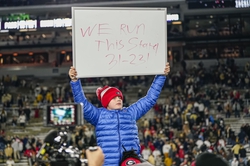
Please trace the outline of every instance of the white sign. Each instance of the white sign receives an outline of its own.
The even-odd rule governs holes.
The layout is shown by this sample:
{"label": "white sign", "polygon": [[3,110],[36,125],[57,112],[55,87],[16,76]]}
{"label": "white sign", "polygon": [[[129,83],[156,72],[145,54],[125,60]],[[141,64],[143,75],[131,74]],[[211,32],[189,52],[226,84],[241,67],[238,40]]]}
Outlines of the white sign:
{"label": "white sign", "polygon": [[167,57],[167,34],[166,9],[144,8],[90,8],[72,7],[72,17],[73,23],[72,27],[73,41],[73,64],[77,69],[79,77],[94,77],[117,76],[140,75],[148,75],[163,74]]}

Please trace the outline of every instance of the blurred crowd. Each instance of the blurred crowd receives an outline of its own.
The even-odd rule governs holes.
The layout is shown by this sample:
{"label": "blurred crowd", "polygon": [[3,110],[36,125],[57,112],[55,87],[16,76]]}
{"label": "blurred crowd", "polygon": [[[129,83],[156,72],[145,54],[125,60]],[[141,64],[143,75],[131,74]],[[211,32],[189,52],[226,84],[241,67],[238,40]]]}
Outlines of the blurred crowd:
{"label": "blurred crowd", "polygon": [[[250,97],[250,92],[246,90],[249,86],[249,62],[247,62],[243,70],[239,73],[239,67],[235,64],[233,59],[219,60],[217,64],[208,69],[204,68],[202,62],[193,65],[191,69],[186,69],[184,61],[182,64],[183,70],[171,74],[164,88],[170,95],[163,100],[159,100],[157,104],[153,107],[154,117],[146,117],[138,121],[139,136],[141,143],[141,155],[151,163],[157,166],[180,166],[191,165],[197,155],[203,152],[209,152],[219,154],[225,158],[232,165],[250,165],[248,160],[246,151],[249,145],[250,128],[249,124],[244,124],[241,128],[239,133],[236,133],[229,124],[225,124],[224,119],[233,116],[237,118],[249,116],[249,106],[247,102]],[[14,76],[5,75],[2,79],[0,86],[1,101],[3,105],[0,117],[1,127],[0,148],[1,146],[3,156],[9,158],[10,162],[18,160],[20,158],[19,154],[32,158],[36,153],[40,146],[42,141],[35,137],[30,137],[6,136],[5,131],[7,122],[13,126],[20,126],[24,127],[29,124],[29,120],[34,117],[38,119],[40,106],[47,103],[56,103],[73,102],[72,92],[68,83],[61,85],[59,84],[49,87],[44,86],[37,82],[33,82]],[[153,76],[133,76],[129,77],[95,78],[81,79],[83,85],[91,84],[116,86],[124,92],[125,96],[130,87],[138,87],[137,99],[143,96],[145,92],[140,88],[149,86]],[[69,137],[69,143],[78,147],[83,150],[82,154],[84,157],[84,149],[90,145],[96,144],[95,139],[94,128],[88,124],[68,131]],[[27,93],[14,95],[11,91],[12,87],[29,89]],[[95,105],[100,107],[100,103],[94,94],[87,94],[89,101]],[[17,107],[18,113],[15,117],[8,117],[8,110],[14,105]],[[10,156],[7,149],[12,149]],[[130,104],[125,101],[125,105]],[[28,139],[31,143],[27,144]]]}
{"label": "blurred crowd", "polygon": [[206,152],[219,154],[231,164],[236,161],[244,165],[249,165],[249,161],[247,157],[247,149],[249,145],[248,139],[250,135],[249,129],[249,123],[242,126],[240,133],[236,133],[231,127],[230,124],[225,124],[224,119],[221,115],[217,116],[210,113],[209,105],[205,105],[206,101],[202,99],[198,102],[187,101],[187,103],[177,96],[175,97],[171,97],[167,104],[163,105],[155,105],[154,109],[156,116],[152,119],[142,119],[139,123],[139,136],[141,143],[142,150],[141,152],[144,158],[153,164],[159,166],[164,164],[166,166],[188,166],[192,164],[200,153]]}

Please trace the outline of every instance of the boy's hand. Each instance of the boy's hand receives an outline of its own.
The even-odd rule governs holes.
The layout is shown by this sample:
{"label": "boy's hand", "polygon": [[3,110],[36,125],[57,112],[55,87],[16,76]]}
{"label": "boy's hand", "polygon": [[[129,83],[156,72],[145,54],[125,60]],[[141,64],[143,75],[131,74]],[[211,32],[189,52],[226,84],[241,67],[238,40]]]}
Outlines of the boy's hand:
{"label": "boy's hand", "polygon": [[168,62],[167,62],[165,67],[164,74],[167,75],[169,74],[170,70],[170,66]]}
{"label": "boy's hand", "polygon": [[86,150],[86,153],[88,161],[88,165],[91,166],[102,166],[104,162],[104,154],[101,148],[99,147],[97,147],[97,149],[93,151],[93,150],[90,149]]}
{"label": "boy's hand", "polygon": [[76,67],[71,66],[71,67],[68,74],[69,74],[69,76],[72,82],[73,80],[74,82],[77,81],[77,72],[75,68]]}

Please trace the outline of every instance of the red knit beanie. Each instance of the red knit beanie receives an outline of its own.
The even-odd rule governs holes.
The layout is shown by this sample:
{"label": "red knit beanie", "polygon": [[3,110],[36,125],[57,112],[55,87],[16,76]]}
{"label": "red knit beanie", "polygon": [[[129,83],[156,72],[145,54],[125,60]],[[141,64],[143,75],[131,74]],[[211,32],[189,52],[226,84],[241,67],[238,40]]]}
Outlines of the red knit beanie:
{"label": "red knit beanie", "polygon": [[98,89],[97,87],[96,94],[97,96],[99,100],[100,100],[103,107],[107,108],[108,105],[110,101],[114,98],[118,96],[119,98],[120,96],[123,101],[123,96],[121,91],[118,89],[114,87],[104,86],[103,88],[99,87]]}

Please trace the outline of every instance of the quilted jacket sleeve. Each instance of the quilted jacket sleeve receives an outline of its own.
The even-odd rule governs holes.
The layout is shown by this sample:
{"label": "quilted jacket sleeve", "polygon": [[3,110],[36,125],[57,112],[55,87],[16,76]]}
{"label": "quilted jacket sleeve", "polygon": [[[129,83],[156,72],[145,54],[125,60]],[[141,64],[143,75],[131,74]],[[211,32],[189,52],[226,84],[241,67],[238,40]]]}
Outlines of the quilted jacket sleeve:
{"label": "quilted jacket sleeve", "polygon": [[75,82],[72,81],[70,82],[74,99],[75,103],[82,103],[83,105],[83,113],[84,119],[85,119],[90,123],[95,126],[96,126],[97,122],[99,118],[99,109],[92,105],[86,98],[84,94],[80,80],[79,80]]}
{"label": "quilted jacket sleeve", "polygon": [[157,75],[151,85],[145,97],[144,97],[140,99],[135,103],[128,107],[127,110],[132,114],[136,121],[137,120],[139,119],[144,115],[155,105],[158,98],[161,92],[162,88],[164,85],[166,78],[166,76],[161,75]]}

